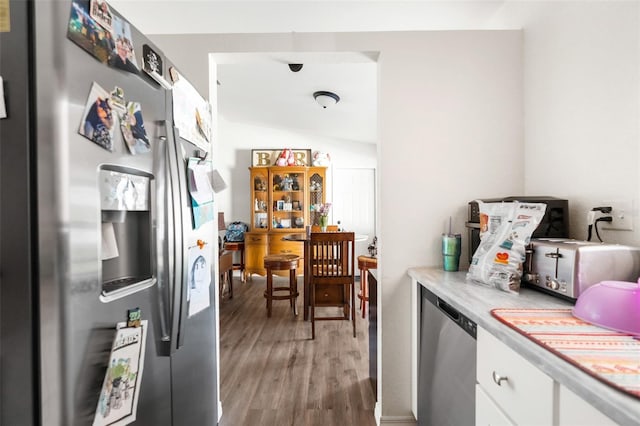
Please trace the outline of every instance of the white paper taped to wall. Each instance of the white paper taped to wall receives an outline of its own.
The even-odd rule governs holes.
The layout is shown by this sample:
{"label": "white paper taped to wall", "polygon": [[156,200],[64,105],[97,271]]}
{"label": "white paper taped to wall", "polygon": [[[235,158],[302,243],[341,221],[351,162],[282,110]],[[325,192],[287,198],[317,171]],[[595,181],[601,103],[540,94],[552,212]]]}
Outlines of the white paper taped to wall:
{"label": "white paper taped to wall", "polygon": [[7,117],[5,104],[4,95],[3,84],[3,80],[1,76],[0,77],[0,119],[5,118]]}

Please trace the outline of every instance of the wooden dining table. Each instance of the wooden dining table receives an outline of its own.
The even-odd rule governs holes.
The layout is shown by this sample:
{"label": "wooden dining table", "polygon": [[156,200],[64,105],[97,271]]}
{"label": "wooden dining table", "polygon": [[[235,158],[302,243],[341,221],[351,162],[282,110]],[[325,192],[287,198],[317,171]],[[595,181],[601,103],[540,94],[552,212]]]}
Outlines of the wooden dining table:
{"label": "wooden dining table", "polygon": [[[304,261],[303,290],[303,318],[305,321],[309,320],[310,300],[310,275],[311,267],[310,236],[303,232],[303,233],[288,234],[283,237],[283,240],[288,241],[293,241],[302,242],[304,245],[303,251]],[[354,242],[365,241],[368,239],[368,235],[356,234],[354,238]]]}

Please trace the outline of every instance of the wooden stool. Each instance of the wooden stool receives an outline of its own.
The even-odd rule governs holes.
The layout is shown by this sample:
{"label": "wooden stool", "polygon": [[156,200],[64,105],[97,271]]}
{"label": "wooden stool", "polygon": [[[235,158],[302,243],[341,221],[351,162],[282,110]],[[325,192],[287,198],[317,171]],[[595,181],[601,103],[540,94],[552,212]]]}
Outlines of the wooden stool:
{"label": "wooden stool", "polygon": [[357,295],[360,300],[360,307],[362,311],[362,318],[365,318],[366,306],[366,302],[369,301],[369,297],[367,283],[367,274],[369,269],[377,269],[377,259],[374,257],[365,256],[361,255],[362,256],[358,256],[358,267],[360,271],[360,293]]}
{"label": "wooden stool", "polygon": [[[264,267],[266,270],[267,284],[267,288],[264,293],[264,297],[266,298],[267,316],[271,318],[272,306],[272,301],[289,299],[294,315],[297,316],[296,303],[296,299],[298,295],[297,287],[296,270],[299,259],[299,255],[287,254],[276,254],[274,255],[268,255],[264,257]],[[278,271],[281,270],[290,270],[288,287],[283,286],[273,287],[273,280],[272,271]],[[280,295],[274,295],[276,291],[286,292],[286,294]]]}
{"label": "wooden stool", "polygon": [[245,267],[244,258],[244,244],[243,240],[238,242],[224,242],[224,249],[231,252],[236,251],[240,251],[240,263],[233,263],[233,270],[240,270],[241,282],[245,282],[244,271]]}

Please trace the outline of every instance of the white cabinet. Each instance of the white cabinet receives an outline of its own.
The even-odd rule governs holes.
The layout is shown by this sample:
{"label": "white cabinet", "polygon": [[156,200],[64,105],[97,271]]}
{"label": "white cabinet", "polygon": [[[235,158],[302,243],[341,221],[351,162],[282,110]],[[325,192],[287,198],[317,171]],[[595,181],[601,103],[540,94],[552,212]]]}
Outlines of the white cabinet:
{"label": "white cabinet", "polygon": [[553,407],[554,381],[524,358],[495,337],[479,327],[477,337],[477,381],[479,385],[504,413],[509,418],[517,425],[553,425]]}
{"label": "white cabinet", "polygon": [[616,423],[564,386],[559,385],[559,426],[605,426],[616,425]]}
{"label": "white cabinet", "polygon": [[476,426],[524,425],[577,426],[603,426],[616,425],[616,423],[567,388],[556,382],[524,358],[484,329],[478,327],[477,340]]}
{"label": "white cabinet", "polygon": [[482,389],[481,385],[476,385],[476,414],[475,424],[478,426],[515,426],[506,416],[503,412]]}

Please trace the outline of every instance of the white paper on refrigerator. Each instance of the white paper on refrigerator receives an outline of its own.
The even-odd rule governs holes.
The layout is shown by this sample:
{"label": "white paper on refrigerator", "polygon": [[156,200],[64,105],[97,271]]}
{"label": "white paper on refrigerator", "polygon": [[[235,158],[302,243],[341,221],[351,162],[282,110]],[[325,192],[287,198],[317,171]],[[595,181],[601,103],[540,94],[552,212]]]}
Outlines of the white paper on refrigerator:
{"label": "white paper on refrigerator", "polygon": [[207,162],[200,165],[198,161],[191,160],[188,164],[189,186],[189,193],[199,206],[213,201],[214,192],[210,182],[208,173],[210,170],[211,163]]}
{"label": "white paper on refrigerator", "polygon": [[142,320],[140,327],[128,327],[126,322],[118,323],[116,335],[113,343],[108,365],[93,422],[93,426],[124,426],[135,421],[142,377],[146,344],[147,320]]}
{"label": "white paper on refrigerator", "polygon": [[188,287],[188,298],[189,302],[188,315],[189,317],[205,309],[210,306],[210,288],[212,268],[212,245],[206,244],[201,248],[197,245],[189,248],[188,259],[187,283]]}

